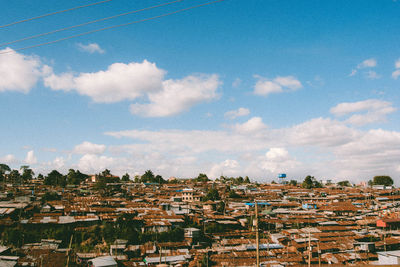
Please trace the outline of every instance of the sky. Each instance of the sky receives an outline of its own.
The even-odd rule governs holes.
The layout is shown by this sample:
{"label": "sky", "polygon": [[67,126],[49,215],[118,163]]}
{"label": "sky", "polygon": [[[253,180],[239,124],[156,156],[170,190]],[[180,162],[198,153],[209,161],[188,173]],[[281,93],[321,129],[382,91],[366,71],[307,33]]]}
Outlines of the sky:
{"label": "sky", "polygon": [[[399,186],[400,170],[400,45],[400,1],[386,0],[226,0],[163,17],[28,49],[24,48],[111,26],[138,21],[202,4],[208,0],[185,0],[173,3],[155,0],[113,0],[103,3],[0,28],[0,117],[2,121],[0,135],[0,161],[17,169],[22,165],[29,165],[37,173],[46,174],[55,168],[65,174],[71,167],[93,175],[107,168],[115,174],[140,174],[149,169],[165,177],[194,177],[203,172],[211,178],[226,176],[247,176],[259,182],[277,180],[278,173],[286,173],[289,179],[303,180],[306,175],[313,175],[319,180],[349,180],[355,182],[367,181],[376,175],[390,175]],[[43,1],[20,0],[16,1],[0,1],[0,26],[37,16],[96,2],[96,0]],[[167,5],[11,44],[5,43],[103,18],[163,4]]]}

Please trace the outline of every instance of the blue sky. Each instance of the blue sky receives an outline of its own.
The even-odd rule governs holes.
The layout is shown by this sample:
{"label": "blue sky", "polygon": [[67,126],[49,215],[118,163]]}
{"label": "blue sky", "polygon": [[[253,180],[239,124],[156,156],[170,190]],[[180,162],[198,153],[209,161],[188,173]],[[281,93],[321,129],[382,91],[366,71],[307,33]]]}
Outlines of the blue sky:
{"label": "blue sky", "polygon": [[[310,174],[322,179],[362,181],[381,174],[391,175],[397,182],[400,171],[400,131],[399,100],[400,53],[398,29],[400,24],[400,2],[388,0],[328,1],[228,0],[155,20],[100,32],[36,48],[17,51],[21,48],[100,28],[155,16],[206,2],[202,0],[185,0],[167,6],[1,47],[6,54],[0,54],[0,112],[2,122],[0,160],[16,168],[27,163],[38,172],[46,173],[55,168],[64,171],[74,167],[91,174],[109,168],[115,173],[139,174],[150,168],[163,176],[192,177],[203,171],[212,177],[247,175],[260,181],[275,179],[278,173],[285,172],[291,178],[300,180]],[[165,1],[113,0],[106,3],[6,27],[0,29],[0,42],[5,43],[29,36],[159,4]],[[12,3],[0,1],[0,25],[96,1],[34,1],[20,0]]]}

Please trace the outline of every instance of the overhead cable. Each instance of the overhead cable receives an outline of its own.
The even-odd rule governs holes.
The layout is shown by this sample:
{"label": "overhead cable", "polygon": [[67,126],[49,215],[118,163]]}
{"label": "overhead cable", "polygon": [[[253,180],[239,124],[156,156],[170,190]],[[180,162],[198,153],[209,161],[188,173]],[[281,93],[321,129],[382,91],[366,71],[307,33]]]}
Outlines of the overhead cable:
{"label": "overhead cable", "polygon": [[102,1],[101,1],[85,5],[83,5],[67,9],[53,12],[45,14],[30,18],[18,21],[3,25],[0,25],[0,28],[5,28],[14,25],[30,21],[46,17],[54,15],[71,11],[75,10],[92,6],[101,4],[112,1],[114,0],[104,0]]}
{"label": "overhead cable", "polygon": [[14,53],[20,51],[52,44],[70,39],[75,38],[94,33],[107,30],[113,29],[130,25],[139,23],[156,19],[168,16],[186,11],[197,8],[209,5],[220,2],[224,1],[226,0],[214,0],[216,1],[212,1],[197,5],[182,9],[156,16],[126,23],[107,27],[94,30],[74,35],[55,40],[38,44],[24,47],[16,49],[0,52],[0,54],[7,54]]}
{"label": "overhead cable", "polygon": [[88,25],[99,22],[104,21],[123,16],[127,15],[141,12],[168,5],[183,1],[185,0],[176,0],[174,1],[165,3],[137,10],[127,12],[107,17],[75,25],[62,28],[58,29],[48,32],[30,36],[26,37],[16,40],[4,43],[1,43],[0,46],[4,46],[16,43],[23,41],[29,40],[48,35],[80,27]]}

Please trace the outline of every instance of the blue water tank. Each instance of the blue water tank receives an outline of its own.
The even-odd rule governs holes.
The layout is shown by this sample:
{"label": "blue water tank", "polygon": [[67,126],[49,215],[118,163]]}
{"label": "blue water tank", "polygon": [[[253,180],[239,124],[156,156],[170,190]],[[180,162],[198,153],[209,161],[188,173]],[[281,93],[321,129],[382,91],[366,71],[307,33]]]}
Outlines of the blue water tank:
{"label": "blue water tank", "polygon": [[286,174],[282,173],[283,174],[278,174],[278,178],[286,178]]}

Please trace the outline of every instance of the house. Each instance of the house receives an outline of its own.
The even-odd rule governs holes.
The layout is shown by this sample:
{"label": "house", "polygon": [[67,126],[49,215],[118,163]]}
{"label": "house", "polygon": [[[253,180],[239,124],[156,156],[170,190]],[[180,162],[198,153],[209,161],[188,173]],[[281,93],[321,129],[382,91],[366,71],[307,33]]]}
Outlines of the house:
{"label": "house", "polygon": [[94,258],[88,261],[89,267],[117,267],[117,262],[112,258],[114,257],[108,256],[104,256],[100,257]]}
{"label": "house", "polygon": [[376,225],[378,227],[394,229],[399,229],[400,227],[400,218],[383,218],[385,219],[381,219],[377,220]]}

